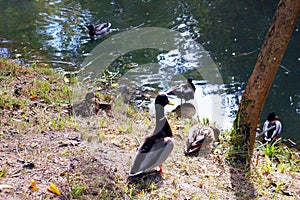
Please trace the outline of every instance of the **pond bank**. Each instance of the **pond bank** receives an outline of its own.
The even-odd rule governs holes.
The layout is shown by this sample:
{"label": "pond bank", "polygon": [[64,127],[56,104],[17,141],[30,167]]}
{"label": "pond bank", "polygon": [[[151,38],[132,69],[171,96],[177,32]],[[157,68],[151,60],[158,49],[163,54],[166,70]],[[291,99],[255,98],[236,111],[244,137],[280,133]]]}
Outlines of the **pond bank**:
{"label": "pond bank", "polygon": [[[183,151],[187,132],[189,127],[194,123],[189,120],[177,118],[171,114],[167,116],[175,136],[175,149],[164,165],[164,174],[154,173],[133,179],[128,179],[128,172],[139,141],[146,135],[151,134],[155,121],[146,110],[137,110],[131,106],[124,107],[122,101],[115,100],[113,104],[114,108],[111,115],[101,112],[101,116],[75,117],[70,114],[72,85],[67,82],[62,75],[57,73],[50,68],[38,66],[34,64],[28,67],[20,66],[9,60],[1,60],[0,65],[0,109],[1,113],[0,118],[0,199],[7,199],[176,199],[300,199],[300,178],[299,153],[285,146],[271,145],[260,149],[255,153],[251,170],[245,169],[237,164],[231,164],[227,153],[229,148],[228,143],[230,133],[221,133],[219,143],[214,148],[212,153],[196,157],[185,157]],[[47,189],[50,183],[54,183],[62,194],[58,196]],[[34,178],[38,191],[28,187]]]}

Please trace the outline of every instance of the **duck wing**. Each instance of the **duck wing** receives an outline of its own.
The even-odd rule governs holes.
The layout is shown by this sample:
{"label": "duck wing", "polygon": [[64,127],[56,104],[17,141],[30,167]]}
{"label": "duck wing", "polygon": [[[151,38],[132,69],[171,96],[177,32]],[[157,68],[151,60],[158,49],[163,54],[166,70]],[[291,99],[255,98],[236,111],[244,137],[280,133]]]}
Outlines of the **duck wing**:
{"label": "duck wing", "polygon": [[179,98],[185,99],[186,101],[194,98],[194,95],[195,91],[193,87],[188,83],[183,83],[185,84],[177,85],[172,87],[164,93],[166,93],[168,95],[175,95]]}
{"label": "duck wing", "polygon": [[[164,138],[160,138],[156,140],[153,144],[144,144],[148,142],[145,139],[145,143],[142,143],[139,148],[137,152],[130,170],[129,176],[134,176],[150,170],[160,165],[165,161],[172,151],[174,146],[173,139],[170,137],[166,137]],[[145,151],[145,147],[147,147],[146,150],[148,151]],[[148,147],[151,145],[151,148]]]}
{"label": "duck wing", "polygon": [[176,85],[174,86],[173,86],[170,88],[165,92],[164,93],[168,95],[177,95],[175,94],[177,90],[180,90],[180,85]]}
{"label": "duck wing", "polygon": [[107,33],[111,26],[111,23],[101,23],[103,24],[96,25],[94,28],[94,33],[97,35],[102,35]]}

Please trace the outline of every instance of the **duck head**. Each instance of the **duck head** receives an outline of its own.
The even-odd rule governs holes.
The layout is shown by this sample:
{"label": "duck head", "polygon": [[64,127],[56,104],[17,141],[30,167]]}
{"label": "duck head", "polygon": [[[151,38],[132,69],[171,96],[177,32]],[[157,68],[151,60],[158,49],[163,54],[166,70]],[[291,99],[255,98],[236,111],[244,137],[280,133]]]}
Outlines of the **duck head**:
{"label": "duck head", "polygon": [[174,105],[171,101],[170,102],[167,96],[168,95],[163,94],[159,94],[156,98],[155,100],[155,104],[158,105],[162,106],[163,107],[169,104],[170,105]]}
{"label": "duck head", "polygon": [[94,37],[95,33],[94,34],[94,29],[95,29],[93,25],[89,25],[85,27],[89,28],[88,29],[89,31],[89,35],[92,39]]}
{"label": "duck head", "polygon": [[86,27],[91,31],[95,30],[94,29],[94,26],[92,25],[87,25]]}
{"label": "duck head", "polygon": [[270,112],[267,117],[267,120],[270,122],[276,120],[280,119],[279,118],[276,114],[275,112]]}
{"label": "duck head", "polygon": [[187,80],[190,84],[193,80],[193,79],[190,75],[187,79]]}

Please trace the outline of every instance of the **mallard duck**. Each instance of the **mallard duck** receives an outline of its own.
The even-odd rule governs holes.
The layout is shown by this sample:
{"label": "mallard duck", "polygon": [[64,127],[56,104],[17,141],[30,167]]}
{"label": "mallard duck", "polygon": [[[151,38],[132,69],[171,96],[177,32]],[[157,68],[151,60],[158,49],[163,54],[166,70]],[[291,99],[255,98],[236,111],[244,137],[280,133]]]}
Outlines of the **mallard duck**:
{"label": "mallard duck", "polygon": [[77,102],[75,102],[72,106],[72,110],[74,115],[85,117],[89,117],[94,114],[99,115],[103,110],[108,116],[112,116],[111,111],[111,104],[105,103],[100,103],[98,100],[98,99],[93,92],[88,92],[85,97],[85,100]]}
{"label": "mallard duck", "polygon": [[185,101],[185,102],[189,100],[194,99],[194,96],[196,88],[192,81],[193,80],[192,77],[188,77],[187,82],[183,84],[175,86],[169,89],[166,93],[166,94],[171,95],[176,95],[178,98],[186,100]]}
{"label": "mallard duck", "polygon": [[192,155],[190,154],[198,153],[201,149],[210,148],[212,147],[214,140],[215,142],[218,138],[220,131],[215,127],[207,125],[194,125],[194,126],[190,128],[184,152],[186,156],[187,155]]}
{"label": "mallard duck", "polygon": [[95,100],[93,100],[95,96],[93,92],[88,92],[85,97],[85,100],[80,101],[76,102],[72,105],[72,109],[73,113],[74,114],[78,116],[87,117],[91,116],[92,114],[91,108],[94,101]]}
{"label": "mallard duck", "polygon": [[134,176],[142,173],[147,172],[158,166],[160,167],[160,172],[162,172],[162,164],[167,158],[173,150],[174,145],[172,136],[173,136],[171,129],[167,120],[164,115],[164,107],[168,104],[172,104],[168,99],[168,98],[165,94],[161,94],[156,97],[155,102],[156,120],[156,124],[154,132],[151,136],[146,137],[140,145],[135,156],[129,175],[130,176]]}
{"label": "mallard duck", "polygon": [[106,22],[108,23],[103,23],[95,26],[91,25],[88,25],[87,27],[89,30],[89,34],[91,38],[94,38],[95,34],[96,36],[101,35],[105,35],[109,33],[109,30],[111,26],[111,23]]}
{"label": "mallard duck", "polygon": [[267,141],[271,141],[272,140],[281,133],[282,125],[280,121],[279,120],[278,116],[276,116],[275,112],[272,112],[268,114],[267,119],[264,123],[263,127],[263,131],[265,136],[265,140]]}

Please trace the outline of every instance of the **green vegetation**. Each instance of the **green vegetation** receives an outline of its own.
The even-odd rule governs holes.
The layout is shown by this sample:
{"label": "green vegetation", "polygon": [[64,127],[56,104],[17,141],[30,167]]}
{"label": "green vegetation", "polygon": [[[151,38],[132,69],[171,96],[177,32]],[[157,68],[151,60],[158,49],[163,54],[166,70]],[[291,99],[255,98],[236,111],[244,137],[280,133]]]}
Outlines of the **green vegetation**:
{"label": "green vegetation", "polygon": [[71,193],[73,197],[76,197],[74,198],[84,196],[83,193],[87,186],[85,185],[75,185],[77,186],[73,186],[75,187],[73,188]]}
{"label": "green vegetation", "polygon": [[0,87],[3,88],[0,93],[0,108],[5,110],[3,118],[0,123],[4,125],[3,130],[5,130],[5,125],[8,123],[12,123],[16,132],[24,132],[24,130],[31,128],[31,131],[36,132],[51,130],[62,130],[66,127],[75,127],[75,124],[68,114],[66,103],[70,102],[71,89],[67,87],[63,79],[60,74],[56,73],[53,69],[37,67],[35,64],[28,67],[21,67],[17,64],[8,60],[2,60],[0,63]]}

